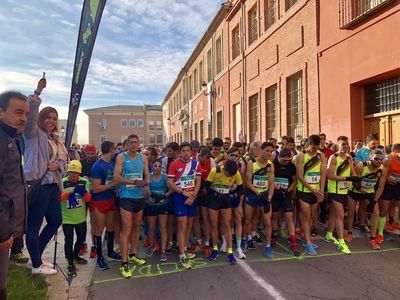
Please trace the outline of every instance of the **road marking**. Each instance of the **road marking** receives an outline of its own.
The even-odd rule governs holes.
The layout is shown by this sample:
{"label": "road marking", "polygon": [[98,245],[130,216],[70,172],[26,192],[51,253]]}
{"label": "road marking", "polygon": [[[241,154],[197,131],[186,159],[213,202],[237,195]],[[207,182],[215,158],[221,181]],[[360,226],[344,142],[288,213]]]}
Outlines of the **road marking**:
{"label": "road marking", "polygon": [[263,288],[267,293],[275,299],[282,300],[286,300],[272,285],[267,282],[254,271],[247,263],[242,260],[238,260],[237,262],[242,268],[250,277],[250,278]]}

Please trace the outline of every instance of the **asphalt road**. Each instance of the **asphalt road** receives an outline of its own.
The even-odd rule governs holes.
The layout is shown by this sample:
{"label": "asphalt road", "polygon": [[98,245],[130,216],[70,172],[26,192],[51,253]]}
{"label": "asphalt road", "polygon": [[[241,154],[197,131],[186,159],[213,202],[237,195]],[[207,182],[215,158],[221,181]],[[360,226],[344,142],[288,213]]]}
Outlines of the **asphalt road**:
{"label": "asphalt road", "polygon": [[176,256],[170,256],[168,263],[160,263],[157,254],[143,266],[132,266],[134,275],[131,279],[123,279],[120,275],[118,270],[120,263],[116,262],[110,263],[111,269],[106,271],[95,271],[90,294],[91,299],[123,300],[128,299],[286,299],[400,299],[400,239],[384,242],[382,251],[376,251],[368,248],[368,238],[356,238],[350,243],[351,255],[344,255],[338,252],[332,245],[324,243],[321,239],[315,241],[320,247],[318,257],[310,257],[303,254],[299,259],[292,256],[287,245],[281,241],[275,250],[275,259],[269,260],[263,256],[262,246],[248,253],[248,258],[233,266],[227,264],[225,255],[220,255],[216,262],[211,262],[200,257],[194,260],[195,267],[191,270],[180,270],[177,266]]}

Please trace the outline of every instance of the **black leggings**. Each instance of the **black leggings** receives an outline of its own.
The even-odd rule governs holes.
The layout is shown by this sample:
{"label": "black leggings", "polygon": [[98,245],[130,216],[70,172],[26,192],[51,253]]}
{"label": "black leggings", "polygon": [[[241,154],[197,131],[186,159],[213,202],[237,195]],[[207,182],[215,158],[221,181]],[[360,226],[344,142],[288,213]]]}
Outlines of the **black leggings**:
{"label": "black leggings", "polygon": [[[64,248],[65,256],[68,261],[68,264],[71,265],[73,264],[73,259],[77,257],[81,249],[86,238],[87,228],[86,220],[85,222],[78,224],[73,225],[71,224],[63,224],[63,230],[65,238],[65,243]],[[73,249],[74,232],[74,228],[76,233],[77,237],[76,243],[75,244]]]}

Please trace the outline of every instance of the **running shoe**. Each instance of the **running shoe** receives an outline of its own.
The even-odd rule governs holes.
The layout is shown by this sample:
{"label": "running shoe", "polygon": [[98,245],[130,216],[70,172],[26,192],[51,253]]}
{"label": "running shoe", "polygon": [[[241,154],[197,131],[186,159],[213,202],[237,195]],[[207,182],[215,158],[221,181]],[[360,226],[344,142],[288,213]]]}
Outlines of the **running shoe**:
{"label": "running shoe", "polygon": [[128,278],[132,277],[132,274],[128,264],[124,264],[126,265],[123,265],[120,269],[121,274],[124,278]]}
{"label": "running shoe", "polygon": [[146,250],[146,256],[149,258],[151,258],[156,250],[157,249],[153,246],[148,246]]}
{"label": "running shoe", "polygon": [[389,241],[393,241],[394,239],[385,229],[383,233],[384,240]]}
{"label": "running shoe", "polygon": [[271,246],[267,247],[266,246],[264,250],[264,254],[268,259],[272,259],[274,258],[273,254],[273,250]]}
{"label": "running shoe", "polygon": [[344,240],[347,242],[351,242],[353,238],[352,235],[352,233],[346,233],[344,237]]}
{"label": "running shoe", "polygon": [[252,250],[256,248],[252,239],[248,241],[247,242],[247,249],[248,249]]}
{"label": "running shoe", "polygon": [[101,257],[97,259],[97,267],[101,270],[105,270],[109,269],[109,266],[107,262],[104,258],[105,257]]}
{"label": "running shoe", "polygon": [[93,246],[92,245],[91,250],[89,256],[91,258],[96,258],[97,256],[96,248]]}
{"label": "running shoe", "polygon": [[278,234],[282,239],[288,239],[289,237],[289,236],[286,232],[285,230],[280,230],[279,229]]}
{"label": "running shoe", "polygon": [[260,235],[261,237],[265,238],[265,235],[264,228],[260,226],[257,226],[256,234]]}
{"label": "running shoe", "polygon": [[325,242],[334,244],[335,245],[339,245],[339,241],[333,236],[330,236],[326,235],[324,239]]}
{"label": "running shoe", "polygon": [[258,244],[263,244],[264,242],[262,236],[262,235],[257,232],[256,233],[256,234],[253,238],[254,241]]}
{"label": "running shoe", "polygon": [[204,250],[204,245],[202,243],[198,243],[197,241],[193,243],[192,243],[189,250],[191,253],[195,253],[202,250],[203,248]]}
{"label": "running shoe", "polygon": [[79,257],[75,257],[74,260],[75,263],[81,265],[86,265],[88,262],[86,259],[78,256]]}
{"label": "running shoe", "polygon": [[173,242],[169,241],[171,242],[168,242],[166,249],[166,253],[167,255],[171,255],[173,251]]}
{"label": "running shoe", "polygon": [[298,228],[297,230],[296,228],[295,235],[301,237],[302,236],[302,232],[300,228]]}
{"label": "running shoe", "polygon": [[305,250],[308,255],[313,256],[317,256],[318,254],[314,248],[311,242],[309,245],[308,243],[305,247]]}
{"label": "running shoe", "polygon": [[121,261],[121,255],[114,251],[110,253],[109,252],[108,257],[109,257],[111,261]]}
{"label": "running shoe", "polygon": [[87,242],[83,243],[82,249],[80,250],[78,254],[79,256],[83,256],[87,251],[87,243],[85,243]]}
{"label": "running shoe", "polygon": [[145,260],[140,258],[135,255],[137,254],[132,254],[134,255],[129,255],[128,261],[131,263],[135,263],[139,265],[143,265],[147,262]]}
{"label": "running shoe", "polygon": [[167,260],[167,254],[164,252],[162,252],[160,256],[160,262],[166,262]]}
{"label": "running shoe", "polygon": [[384,239],[385,240],[383,236],[381,235],[377,235],[376,239],[375,237],[375,242],[379,244],[383,243]]}
{"label": "running shoe", "polygon": [[246,259],[246,255],[244,254],[241,248],[238,248],[236,252],[236,256],[240,259]]}
{"label": "running shoe", "polygon": [[196,256],[196,254],[188,252],[185,253],[187,259],[189,259],[190,260],[195,258]]}
{"label": "running shoe", "polygon": [[368,226],[366,225],[362,225],[359,230],[360,234],[361,235],[365,237],[368,237],[370,232],[370,230]]}
{"label": "running shoe", "polygon": [[316,227],[315,226],[311,226],[311,228],[310,232],[311,236],[315,237],[318,233],[318,231]]}
{"label": "running shoe", "polygon": [[394,223],[393,226],[394,229],[396,230],[400,230],[400,224],[398,223]]}
{"label": "running shoe", "polygon": [[144,242],[143,247],[146,248],[150,245],[149,239],[147,237],[146,240]]}
{"label": "running shoe", "polygon": [[377,243],[375,239],[370,239],[369,241],[369,245],[372,249],[377,250],[381,250],[381,248],[379,244]]}
{"label": "running shoe", "polygon": [[189,260],[186,258],[181,258],[180,260],[179,258],[178,266],[179,264],[180,268],[185,269],[190,269],[192,268],[192,264],[191,264],[190,260]]}
{"label": "running shoe", "polygon": [[161,248],[157,240],[154,240],[153,245],[155,249],[155,253],[156,252],[160,251]]}
{"label": "running shoe", "polygon": [[[314,249],[318,249],[320,247],[318,245],[312,242],[309,244],[312,245]],[[302,242],[302,246],[305,247],[306,247],[307,244],[305,240],[303,239],[300,241]]]}
{"label": "running shoe", "polygon": [[76,267],[73,265],[69,265],[67,268],[67,276],[70,277],[76,277],[77,275]]}
{"label": "running shoe", "polygon": [[274,247],[275,248],[277,244],[277,240],[274,236],[271,240],[271,247]]}
{"label": "running shoe", "polygon": [[212,250],[212,251],[209,257],[209,260],[214,261],[215,261],[218,256],[219,256],[219,252],[216,250]]}
{"label": "running shoe", "polygon": [[297,247],[297,245],[292,245],[292,248],[291,249],[294,256],[300,256],[301,254]]}
{"label": "running shoe", "polygon": [[345,254],[351,254],[351,252],[347,245],[345,244],[347,243],[343,243],[343,244],[338,245],[338,250]]}
{"label": "running shoe", "polygon": [[219,251],[225,253],[227,252],[227,245],[223,243],[222,243],[220,248]]}
{"label": "running shoe", "polygon": [[393,224],[391,224],[387,222],[386,225],[386,230],[390,231],[394,231],[394,227]]}
{"label": "running shoe", "polygon": [[229,253],[227,257],[229,264],[233,265],[237,263],[235,262],[237,262],[235,257],[233,253]]}
{"label": "running shoe", "polygon": [[18,252],[20,253],[12,254],[10,256],[10,260],[16,263],[20,264],[24,264],[28,263],[29,259],[27,256],[25,256],[22,252]]}
{"label": "running shoe", "polygon": [[208,246],[204,246],[204,258],[208,258],[211,254],[211,248],[208,244]]}

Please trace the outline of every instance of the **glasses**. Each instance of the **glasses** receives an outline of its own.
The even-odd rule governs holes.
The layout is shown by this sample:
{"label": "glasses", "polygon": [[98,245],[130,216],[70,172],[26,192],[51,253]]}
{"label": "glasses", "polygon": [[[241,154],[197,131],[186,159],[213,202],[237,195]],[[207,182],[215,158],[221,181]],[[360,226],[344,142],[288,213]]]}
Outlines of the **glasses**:
{"label": "glasses", "polygon": [[161,168],[162,166],[159,164],[154,164],[153,167]]}
{"label": "glasses", "polygon": [[239,155],[234,153],[228,155],[231,157],[239,157]]}
{"label": "glasses", "polygon": [[383,161],[384,159],[383,158],[375,157],[372,159],[375,161]]}
{"label": "glasses", "polygon": [[287,162],[291,162],[292,160],[293,159],[287,158],[288,159],[282,158],[281,159],[282,161]]}

